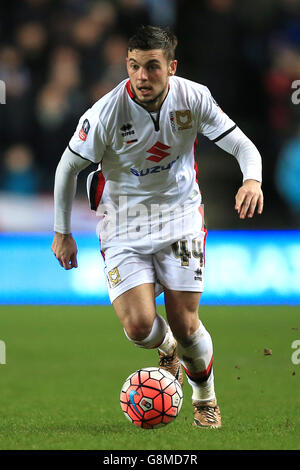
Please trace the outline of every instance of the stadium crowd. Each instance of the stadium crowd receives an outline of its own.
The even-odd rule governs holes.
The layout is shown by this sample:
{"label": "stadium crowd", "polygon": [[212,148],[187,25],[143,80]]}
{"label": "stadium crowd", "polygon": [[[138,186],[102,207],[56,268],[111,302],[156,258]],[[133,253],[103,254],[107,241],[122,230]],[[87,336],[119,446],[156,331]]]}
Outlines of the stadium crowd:
{"label": "stadium crowd", "polygon": [[[178,74],[207,86],[221,106],[255,143],[262,154],[264,167],[265,215],[257,221],[245,221],[244,227],[300,227],[300,108],[292,98],[294,81],[300,80],[300,5],[298,0],[266,0],[260,3],[249,0],[86,0],[11,0],[0,5],[0,78],[6,85],[6,103],[0,105],[0,191],[24,194],[43,194],[52,192],[55,171],[58,161],[76,126],[79,118],[87,108],[127,76],[124,59],[127,40],[138,24],[152,24],[167,25],[174,29],[179,39],[177,54],[179,61]],[[218,205],[219,199],[229,198],[227,206],[232,213],[232,187],[237,188],[240,182],[240,173],[215,146],[201,138],[198,153],[201,185],[211,212],[211,228],[235,228],[240,222]],[[85,182],[83,177],[79,183],[79,193],[84,191]]]}

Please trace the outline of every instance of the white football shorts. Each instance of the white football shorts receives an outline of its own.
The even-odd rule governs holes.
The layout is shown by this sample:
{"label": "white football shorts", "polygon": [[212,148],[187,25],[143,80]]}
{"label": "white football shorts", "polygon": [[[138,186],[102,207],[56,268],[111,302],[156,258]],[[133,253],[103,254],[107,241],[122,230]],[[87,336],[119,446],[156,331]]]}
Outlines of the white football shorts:
{"label": "white football shorts", "polygon": [[205,229],[197,233],[178,241],[152,254],[140,254],[129,248],[117,251],[114,246],[105,250],[105,266],[104,270],[107,280],[109,296],[112,303],[115,299],[128,290],[145,283],[155,283],[155,296],[159,295],[166,288],[170,290],[183,291],[203,292],[204,284],[205,248],[207,230]]}

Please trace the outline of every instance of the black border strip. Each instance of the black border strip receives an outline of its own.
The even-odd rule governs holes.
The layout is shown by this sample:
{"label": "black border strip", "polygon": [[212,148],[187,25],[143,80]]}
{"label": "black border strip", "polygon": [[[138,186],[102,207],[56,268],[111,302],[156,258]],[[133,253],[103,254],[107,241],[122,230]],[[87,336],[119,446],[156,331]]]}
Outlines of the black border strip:
{"label": "black border strip", "polygon": [[[130,467],[135,469],[144,468],[149,466],[153,469],[155,465],[165,468],[165,465],[177,465],[181,466],[186,465],[190,465],[192,469],[205,465],[210,466],[213,458],[222,458],[222,462],[228,461],[229,466],[232,465],[233,459],[247,459],[253,466],[259,461],[268,464],[272,458],[279,462],[282,467],[286,465],[287,459],[299,458],[300,453],[299,450],[213,450],[203,449],[203,444],[199,443],[200,450],[134,450],[136,443],[135,439],[129,435],[128,444],[126,447],[132,448],[132,450],[125,449],[123,450],[30,450],[0,450],[0,454],[1,460],[6,460],[10,463],[20,463],[20,467],[24,465],[24,461],[33,470],[39,470],[45,466],[45,462],[60,467],[62,463],[66,463],[66,466],[73,462],[83,468],[88,468],[98,470],[101,466],[105,465],[105,469],[109,466],[120,467],[125,469]],[[156,430],[143,430],[137,429],[137,431],[153,433]],[[128,421],[128,432],[129,426],[133,426]],[[124,433],[127,432],[124,424]],[[195,433],[202,433],[199,430]]]}
{"label": "black border strip", "polygon": [[222,134],[218,137],[212,140],[212,142],[216,143],[217,142],[226,136],[234,130],[237,126],[236,123],[234,126]]}

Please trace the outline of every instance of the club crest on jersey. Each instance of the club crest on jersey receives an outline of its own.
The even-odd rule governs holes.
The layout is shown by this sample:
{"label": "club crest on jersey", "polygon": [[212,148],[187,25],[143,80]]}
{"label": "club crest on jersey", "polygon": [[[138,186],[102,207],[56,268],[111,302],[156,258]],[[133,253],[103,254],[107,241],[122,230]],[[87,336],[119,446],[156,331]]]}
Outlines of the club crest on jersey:
{"label": "club crest on jersey", "polygon": [[89,132],[90,128],[90,124],[88,120],[89,119],[85,119],[82,125],[82,127],[79,132],[79,138],[84,141],[86,140],[88,132]]}
{"label": "club crest on jersey", "polygon": [[171,127],[173,131],[180,131],[193,128],[192,127],[192,120],[191,111],[187,109],[188,110],[171,111],[170,114],[170,121]]}

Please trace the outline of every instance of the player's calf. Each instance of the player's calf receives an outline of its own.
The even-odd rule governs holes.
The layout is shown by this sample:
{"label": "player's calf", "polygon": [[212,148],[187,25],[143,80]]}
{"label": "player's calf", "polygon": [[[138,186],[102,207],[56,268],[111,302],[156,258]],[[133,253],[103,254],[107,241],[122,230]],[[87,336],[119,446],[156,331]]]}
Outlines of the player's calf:
{"label": "player's calf", "polygon": [[178,342],[178,353],[179,359],[186,373],[188,381],[192,388],[192,401],[194,408],[194,425],[201,427],[221,427],[221,417],[219,408],[216,403],[216,397],[214,387],[213,360],[213,348],[211,336],[200,321],[198,329],[191,335],[185,339],[184,344]]}
{"label": "player's calf", "polygon": [[177,355],[177,351],[176,342],[175,345],[172,351],[171,351],[167,354],[163,352],[160,348],[158,349],[159,355],[159,367],[169,372],[177,379],[181,386],[183,386],[184,377],[183,374],[180,362]]}

